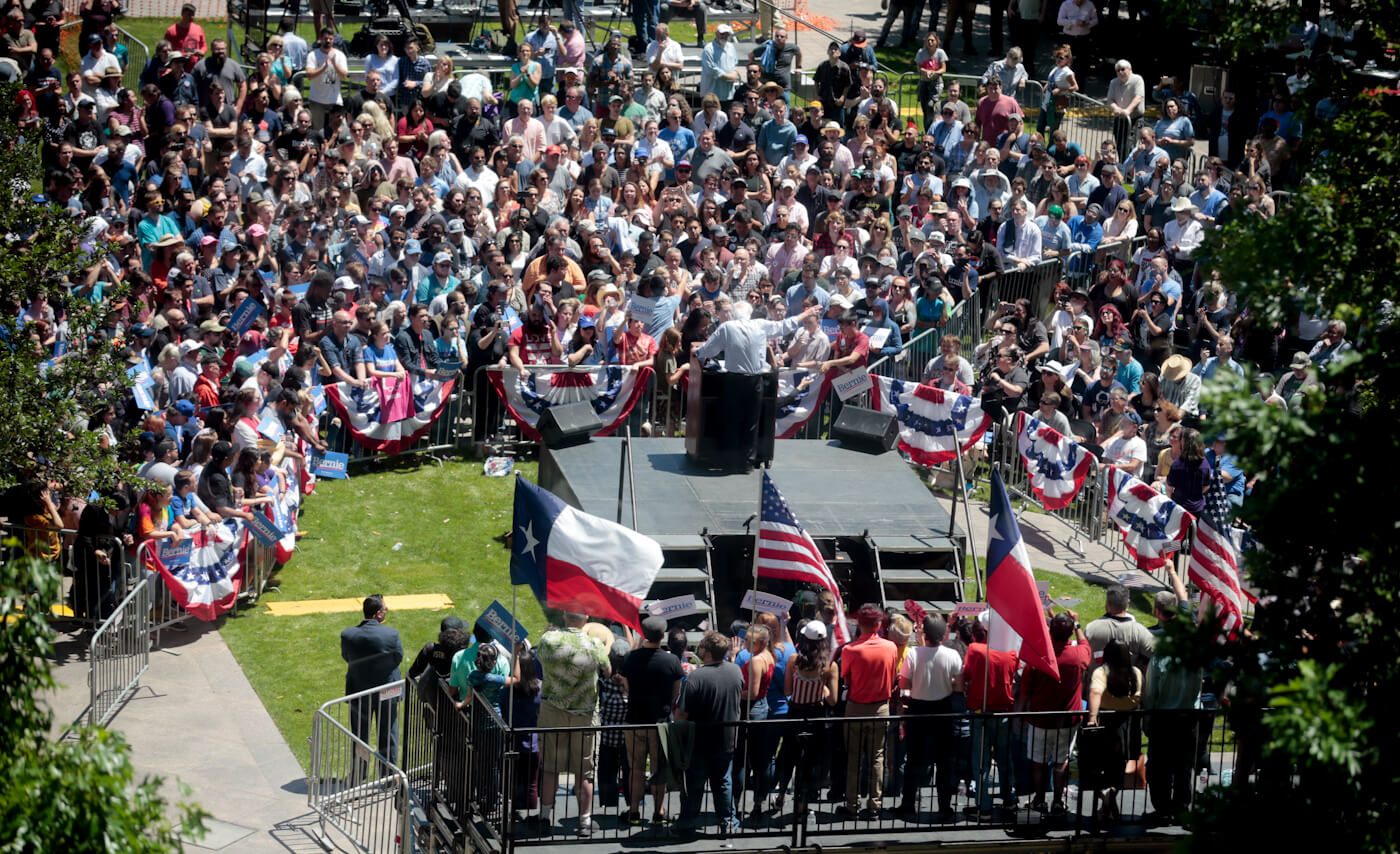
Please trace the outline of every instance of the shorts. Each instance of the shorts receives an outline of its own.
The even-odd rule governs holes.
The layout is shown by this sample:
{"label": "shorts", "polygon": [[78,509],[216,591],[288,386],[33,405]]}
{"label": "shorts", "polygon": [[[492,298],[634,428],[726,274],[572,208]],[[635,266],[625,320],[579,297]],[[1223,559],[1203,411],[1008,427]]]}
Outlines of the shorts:
{"label": "shorts", "polygon": [[1034,763],[1053,765],[1063,764],[1069,760],[1074,741],[1075,727],[1055,728],[1043,728],[1031,725],[1026,728],[1027,758]]}
{"label": "shorts", "polygon": [[625,730],[624,735],[629,768],[646,770],[647,766],[647,758],[651,758],[652,775],[656,774],[661,765],[659,734],[655,727]]}
{"label": "shorts", "polygon": [[596,714],[578,715],[558,708],[545,701],[540,706],[538,726],[542,728],[579,728],[579,733],[541,733],[541,768],[548,773],[572,773],[586,780],[593,780],[595,775],[595,760],[598,732],[598,720]]}

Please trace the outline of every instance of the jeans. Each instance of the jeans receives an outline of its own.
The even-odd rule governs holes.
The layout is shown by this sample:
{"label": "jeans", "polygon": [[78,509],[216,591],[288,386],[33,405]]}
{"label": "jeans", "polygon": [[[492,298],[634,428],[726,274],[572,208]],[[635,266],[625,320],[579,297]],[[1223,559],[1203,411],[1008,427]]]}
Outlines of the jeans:
{"label": "jeans", "polygon": [[1003,718],[973,716],[972,721],[972,765],[973,775],[977,782],[979,807],[984,811],[992,810],[992,761],[995,757],[1003,804],[1011,804],[1015,797],[1015,758],[1012,754],[1012,720]]}
{"label": "jeans", "polygon": [[918,0],[891,0],[887,14],[876,45],[878,47],[884,46],[896,19],[903,13],[904,19],[900,45],[902,46],[913,41],[917,25],[923,11],[923,3]]}
{"label": "jeans", "polygon": [[658,21],[660,12],[660,0],[632,0],[631,8],[632,18],[637,34],[643,36],[649,44],[654,38],[655,34],[655,27]]}
{"label": "jeans", "polygon": [[682,827],[694,827],[699,817],[700,809],[707,781],[711,790],[716,817],[720,826],[728,831],[733,825],[733,810],[730,771],[734,753],[717,749],[712,745],[697,744],[686,772],[686,790],[682,805],[680,820]]}
{"label": "jeans", "polygon": [[596,785],[596,796],[600,805],[609,809],[615,809],[618,804],[620,790],[624,795],[624,802],[630,801],[630,770],[625,751],[621,745],[602,744],[599,750],[598,767]]}
{"label": "jeans", "polygon": [[703,46],[707,27],[708,5],[698,0],[689,8],[673,8],[669,2],[661,0],[659,16],[660,21],[669,23],[675,15],[694,18],[697,34],[697,46]]}
{"label": "jeans", "polygon": [[[936,782],[938,805],[941,811],[949,811],[956,788],[956,777],[953,751],[954,719],[950,717],[935,719],[913,719],[905,722],[905,743],[908,749],[903,782],[903,796],[901,806],[910,810],[918,808],[918,790],[925,784],[931,769],[936,768],[934,778]],[[910,700],[906,713],[910,715],[948,714],[954,711],[951,700],[946,698],[939,701]]]}
{"label": "jeans", "polygon": [[[747,727],[744,733],[744,750],[736,769],[736,788],[741,805],[746,788],[751,788],[754,793],[753,803],[754,809],[758,806],[770,787],[773,752],[772,746],[774,727],[765,725]],[[761,723],[769,718],[767,698],[760,698],[750,705],[748,720]]]}

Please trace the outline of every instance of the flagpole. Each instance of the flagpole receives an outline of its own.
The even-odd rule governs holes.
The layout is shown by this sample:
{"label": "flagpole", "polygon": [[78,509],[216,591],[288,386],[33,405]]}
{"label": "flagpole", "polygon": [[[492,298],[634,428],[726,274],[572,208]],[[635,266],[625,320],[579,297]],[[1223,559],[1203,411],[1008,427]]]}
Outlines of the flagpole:
{"label": "flagpole", "polygon": [[962,445],[955,425],[949,421],[954,441],[955,461],[955,473],[957,481],[950,522],[955,523],[956,513],[958,503],[957,494],[961,494],[967,528],[968,553],[974,565],[974,576],[976,580],[979,600],[986,598],[982,575],[973,544],[973,526],[970,510],[970,503],[966,487],[967,480],[962,465]]}
{"label": "flagpole", "polygon": [[[763,514],[764,480],[767,476],[766,471],[760,470],[758,505],[757,513],[753,520],[757,526],[754,530],[753,556],[752,563],[752,597],[750,627],[756,622],[757,608],[759,553],[761,538],[761,529]],[[770,639],[770,643],[776,639]]]}

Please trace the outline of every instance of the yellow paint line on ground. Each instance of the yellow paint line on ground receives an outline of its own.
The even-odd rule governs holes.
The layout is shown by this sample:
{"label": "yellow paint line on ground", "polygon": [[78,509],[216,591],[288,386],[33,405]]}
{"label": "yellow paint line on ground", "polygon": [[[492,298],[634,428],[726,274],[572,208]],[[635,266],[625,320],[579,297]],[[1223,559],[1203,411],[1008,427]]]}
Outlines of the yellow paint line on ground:
{"label": "yellow paint line on ground", "polygon": [[[265,603],[269,613],[275,616],[301,616],[313,614],[356,612],[362,611],[363,598],[342,598],[277,602]],[[392,595],[385,596],[385,604],[390,611],[419,609],[440,610],[452,608],[454,603],[447,595],[439,593]]]}

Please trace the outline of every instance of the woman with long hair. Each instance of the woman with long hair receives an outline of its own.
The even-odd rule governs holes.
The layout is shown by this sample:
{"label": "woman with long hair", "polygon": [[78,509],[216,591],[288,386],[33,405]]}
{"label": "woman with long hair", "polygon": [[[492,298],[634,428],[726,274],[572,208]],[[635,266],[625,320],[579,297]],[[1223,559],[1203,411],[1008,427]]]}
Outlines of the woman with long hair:
{"label": "woman with long hair", "polygon": [[775,782],[779,791],[786,791],[790,770],[799,766],[811,770],[805,779],[797,781],[805,790],[804,803],[814,802],[830,757],[829,731],[825,722],[839,698],[839,682],[825,623],[819,620],[807,620],[799,625],[795,651],[785,667],[784,687],[788,702],[789,723],[778,762],[779,774]]}
{"label": "woman with long hair", "polygon": [[1088,728],[1103,726],[1085,746],[1089,761],[1081,754],[1081,773],[1084,778],[1084,786],[1095,790],[1102,803],[1098,816],[1101,822],[1114,822],[1121,816],[1116,797],[1123,780],[1127,758],[1140,755],[1141,729],[1136,716],[1114,714],[1139,708],[1144,681],[1142,672],[1132,664],[1130,649],[1126,643],[1114,637],[1103,650],[1102,665],[1094,670],[1091,677],[1088,704]]}
{"label": "woman with long hair", "polygon": [[1077,79],[1071,66],[1073,55],[1069,44],[1063,44],[1056,48],[1052,54],[1054,65],[1049,73],[1044,86],[1044,96],[1037,129],[1043,135],[1058,128],[1065,112],[1070,105],[1070,94],[1079,90]]}
{"label": "woman with long hair", "polygon": [[[1199,515],[1204,509],[1206,492],[1212,473],[1212,467],[1206,456],[1203,438],[1198,430],[1191,428],[1181,428],[1180,455],[1171,465],[1165,479],[1166,493],[1172,500],[1192,514]],[[1169,402],[1163,401],[1163,406],[1170,406]]]}
{"label": "woman with long hair", "polygon": [[[1153,404],[1149,413],[1150,419],[1145,417],[1142,437],[1147,445],[1149,465],[1159,460],[1163,452],[1170,448],[1170,437],[1182,420],[1182,411],[1169,401],[1160,399]],[[1157,479],[1165,478],[1165,472],[1158,472],[1154,470],[1146,473]],[[1149,374],[1144,377],[1151,376],[1155,379],[1155,375]]]}
{"label": "woman with long hair", "polygon": [[1114,344],[1118,339],[1127,335],[1127,328],[1117,307],[1112,304],[1104,304],[1098,312],[1098,322],[1093,334],[1099,345],[1101,354],[1108,354],[1112,349]]}
{"label": "woman with long hair", "polygon": [[1110,258],[1094,286],[1089,292],[1090,302],[1096,309],[1096,315],[1100,315],[1103,308],[1110,305],[1114,308],[1120,319],[1131,316],[1138,306],[1138,290],[1130,283],[1123,260],[1119,258]]}

